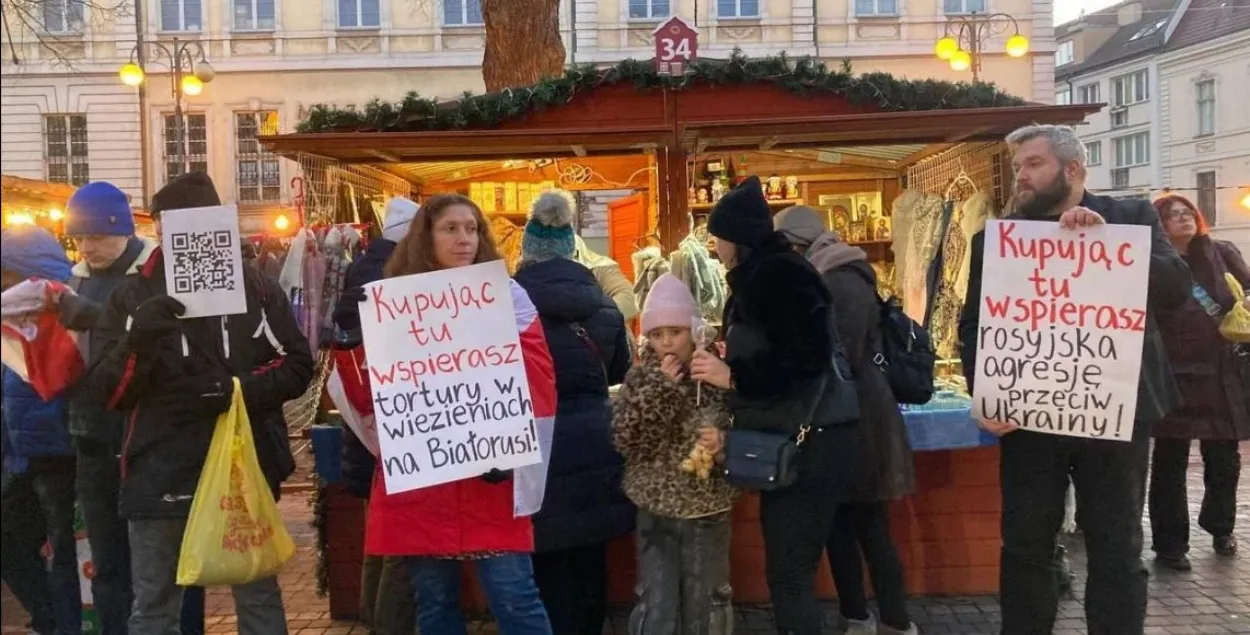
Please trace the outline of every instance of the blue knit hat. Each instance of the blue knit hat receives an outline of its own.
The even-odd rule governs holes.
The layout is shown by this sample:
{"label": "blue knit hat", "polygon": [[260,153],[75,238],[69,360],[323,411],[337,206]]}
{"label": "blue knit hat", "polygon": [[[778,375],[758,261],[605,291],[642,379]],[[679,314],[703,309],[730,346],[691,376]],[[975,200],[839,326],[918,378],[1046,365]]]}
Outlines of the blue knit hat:
{"label": "blue knit hat", "polygon": [[0,268],[14,272],[25,278],[39,278],[63,282],[71,277],[71,265],[63,249],[54,236],[42,228],[24,225],[7,228],[0,232]]}
{"label": "blue knit hat", "polygon": [[127,195],[109,182],[97,181],[80,187],[69,200],[65,223],[65,234],[71,236],[101,235],[118,236],[131,236],[135,234],[135,224]]}
{"label": "blue knit hat", "polygon": [[570,194],[560,191],[548,191],[539,196],[532,204],[529,218],[525,226],[522,239],[522,262],[538,262],[560,258],[572,259],[576,247],[573,226],[573,214]]}

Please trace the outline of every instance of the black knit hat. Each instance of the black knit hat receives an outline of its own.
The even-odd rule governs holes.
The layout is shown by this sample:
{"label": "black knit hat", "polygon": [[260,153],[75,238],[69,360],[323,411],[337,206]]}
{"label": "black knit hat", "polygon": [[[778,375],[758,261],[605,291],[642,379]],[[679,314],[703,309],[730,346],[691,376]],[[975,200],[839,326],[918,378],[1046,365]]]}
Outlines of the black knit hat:
{"label": "black knit hat", "polygon": [[749,177],[723,197],[714,207],[710,215],[707,228],[711,235],[733,243],[746,246],[755,246],[767,241],[774,232],[771,211],[764,194],[760,179],[754,175]]}
{"label": "black knit hat", "polygon": [[211,178],[205,172],[191,172],[177,177],[170,181],[153,196],[149,211],[154,217],[162,212],[168,210],[218,206],[221,202]]}

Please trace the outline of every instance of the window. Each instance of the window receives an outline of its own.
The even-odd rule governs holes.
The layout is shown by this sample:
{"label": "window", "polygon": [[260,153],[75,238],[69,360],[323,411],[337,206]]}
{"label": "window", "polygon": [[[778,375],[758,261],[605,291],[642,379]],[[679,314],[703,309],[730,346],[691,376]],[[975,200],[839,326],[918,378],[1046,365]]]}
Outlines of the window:
{"label": "window", "polygon": [[1211,79],[1205,79],[1196,83],[1197,101],[1197,132],[1199,136],[1211,135],[1215,133],[1215,81]]}
{"label": "window", "polygon": [[43,28],[50,33],[67,33],[78,32],[83,28],[84,20],[84,0],[43,0]]}
{"label": "window", "polygon": [[261,146],[258,140],[258,136],[278,133],[278,113],[274,111],[263,111],[259,112],[235,112],[235,154],[237,174],[238,198],[240,203],[255,202],[276,202],[281,198],[281,181],[278,157]]}
{"label": "window", "polygon": [[202,27],[202,13],[201,0],[160,0],[161,31],[199,31]]}
{"label": "window", "polygon": [[481,5],[482,0],[443,0],[444,14],[444,25],[455,26],[478,25],[484,24]]}
{"label": "window", "polygon": [[898,16],[897,0],[855,0],[856,15],[869,17],[876,16]]}
{"label": "window", "polygon": [[1056,49],[1055,56],[1055,62],[1056,66],[1060,66],[1072,63],[1075,59],[1074,42],[1070,40],[1059,43]]}
{"label": "window", "polygon": [[1060,92],[1056,93],[1055,98],[1055,105],[1067,105],[1071,103],[1072,94],[1070,90],[1065,90]]}
{"label": "window", "polygon": [[1129,121],[1127,106],[1111,110],[1111,125],[1113,129],[1120,128],[1128,125]]}
{"label": "window", "polygon": [[956,14],[986,13],[986,0],[944,0],[944,12],[949,15]]}
{"label": "window", "polygon": [[380,26],[380,0],[338,0],[338,27],[343,28],[349,28],[376,27]]}
{"label": "window", "polygon": [[670,16],[670,0],[629,0],[629,19],[638,19],[666,18]]}
{"label": "window", "polygon": [[1126,106],[1146,101],[1149,97],[1148,79],[1149,77],[1147,69],[1119,77],[1111,80],[1113,106]]}
{"label": "window", "polygon": [[1150,36],[1154,34],[1167,25],[1169,18],[1164,17],[1147,23],[1137,31],[1130,37],[1129,41],[1135,41]]}
{"label": "window", "polygon": [[46,162],[47,181],[78,186],[88,183],[89,177],[88,142],[86,116],[79,114],[49,115],[44,117],[45,163]]}
{"label": "window", "polygon": [[1215,226],[1217,215],[1217,183],[1215,171],[1204,171],[1196,174],[1197,188],[1197,198],[1196,203],[1208,226]]}
{"label": "window", "polygon": [[1101,141],[1093,141],[1085,144],[1085,147],[1087,155],[1087,166],[1096,166],[1102,164],[1101,147]]}
{"label": "window", "polygon": [[1116,138],[1113,141],[1115,156],[1115,167],[1120,168],[1139,166],[1149,163],[1149,133],[1144,132]]}
{"label": "window", "polygon": [[233,26],[235,30],[245,31],[252,30],[272,30],[275,26],[275,0],[234,0],[234,21]]}
{"label": "window", "polygon": [[1078,87],[1077,92],[1078,103],[1083,104],[1090,104],[1101,103],[1100,83],[1092,83]]}
{"label": "window", "polygon": [[176,116],[171,114],[164,117],[164,152],[165,176],[167,181],[187,172],[207,172],[208,165],[207,150],[206,116],[202,114],[183,114],[184,123],[181,136]]}
{"label": "window", "polygon": [[759,17],[759,0],[717,0],[717,17],[722,18],[752,18]]}

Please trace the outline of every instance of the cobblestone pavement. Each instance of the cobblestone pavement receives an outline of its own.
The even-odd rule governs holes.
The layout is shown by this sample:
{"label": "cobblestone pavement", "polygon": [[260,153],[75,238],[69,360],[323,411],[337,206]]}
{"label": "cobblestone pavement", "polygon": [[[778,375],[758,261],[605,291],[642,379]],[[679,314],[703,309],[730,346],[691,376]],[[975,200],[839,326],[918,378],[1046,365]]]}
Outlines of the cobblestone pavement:
{"label": "cobblestone pavement", "polygon": [[[1212,551],[1210,537],[1194,526],[1191,556],[1195,569],[1187,574],[1151,568],[1149,613],[1146,635],[1213,635],[1229,633],[1250,633],[1250,490],[1244,487],[1238,507],[1238,536],[1245,550],[1241,559],[1218,558]],[[311,513],[304,494],[293,494],[282,501],[281,508],[300,551],[280,575],[291,635],[367,635],[367,630],[357,624],[329,619],[327,599],[316,595],[315,535],[309,524]],[[923,634],[976,635],[998,635],[1000,611],[994,596],[915,599],[911,606],[914,618]],[[1063,601],[1054,635],[1082,635],[1086,633],[1080,596],[1083,592],[1084,550],[1077,535],[1070,543],[1074,569],[1077,573],[1076,598]],[[232,635],[236,633],[233,603],[228,589],[214,589],[208,595],[206,630],[209,635]],[[766,609],[741,608],[736,631],[740,635],[772,635],[771,620]],[[3,635],[24,633],[25,614],[5,587],[3,591]],[[1202,492],[1201,469],[1196,466],[1190,473],[1190,501],[1195,519]],[[625,611],[615,612],[605,633],[625,635]],[[828,633],[841,633],[835,605],[829,605]],[[478,620],[471,632],[485,635],[497,632],[486,620]]]}

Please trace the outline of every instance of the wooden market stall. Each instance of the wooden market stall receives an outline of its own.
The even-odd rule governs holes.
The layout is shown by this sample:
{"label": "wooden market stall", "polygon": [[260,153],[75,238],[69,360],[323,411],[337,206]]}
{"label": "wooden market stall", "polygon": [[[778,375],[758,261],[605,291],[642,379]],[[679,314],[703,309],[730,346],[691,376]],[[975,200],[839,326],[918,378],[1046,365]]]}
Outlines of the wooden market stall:
{"label": "wooden market stall", "polygon": [[[73,249],[72,242],[65,240],[63,234],[64,213],[69,199],[78,188],[72,185],[37,180],[9,175],[0,175],[0,205],[3,215],[3,225],[34,224],[40,226],[61,238],[68,251]],[[137,232],[143,235],[153,235],[151,217],[144,211],[137,209],[134,213]]]}
{"label": "wooden market stall", "polygon": [[[829,70],[812,60],[734,58],[723,62],[697,62],[681,79],[656,76],[650,62],[627,62],[601,71],[579,70],[530,88],[442,103],[413,98],[361,112],[315,110],[300,132],[263,138],[266,147],[292,159],[313,156],[347,165],[364,165],[410,182],[419,196],[451,191],[470,195],[486,211],[501,243],[524,219],[526,196],[553,186],[576,192],[583,229],[600,238],[599,248],[633,277],[638,255],[651,247],[657,255],[707,241],[703,225],[715,199],[748,173],[765,179],[775,210],[802,203],[822,211],[830,227],[866,250],[883,278],[883,292],[906,296],[907,272],[894,272],[894,263],[922,213],[940,221],[939,241],[964,222],[963,203],[973,199],[996,215],[1008,206],[1012,170],[1002,139],[1013,129],[1032,123],[1077,124],[1100,106],[1035,106],[998,92],[992,85],[901,81],[882,74],[861,75]],[[892,523],[912,594],[990,594],[997,589],[999,550],[998,451],[971,421],[956,361],[943,363],[935,403],[906,412],[915,455],[917,492],[893,506]],[[328,532],[332,612],[352,614],[359,571],[360,502],[334,499],[327,504],[345,520],[332,520]],[[735,601],[748,604],[768,602],[756,497],[744,496],[735,513],[732,562]],[[634,571],[631,539],[612,545],[611,595],[614,602],[631,602]],[[935,322],[933,329],[940,351],[954,358],[954,326]],[[945,296],[907,308],[922,317]],[[901,219],[905,203],[918,211],[904,232]],[[833,596],[827,571],[820,576],[821,596]],[[335,590],[350,599],[335,603]],[[937,317],[950,321],[949,307]]]}

